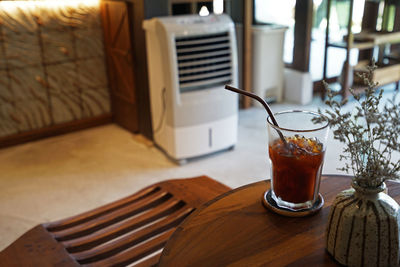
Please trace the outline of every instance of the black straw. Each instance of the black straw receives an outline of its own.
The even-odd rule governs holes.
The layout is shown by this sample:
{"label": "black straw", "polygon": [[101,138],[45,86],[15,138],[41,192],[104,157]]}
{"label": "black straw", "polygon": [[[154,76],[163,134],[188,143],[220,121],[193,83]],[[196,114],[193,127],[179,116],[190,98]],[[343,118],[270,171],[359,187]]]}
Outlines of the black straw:
{"label": "black straw", "polygon": [[[258,101],[262,104],[269,115],[271,119],[273,124],[278,127],[280,127],[279,126],[268,104],[260,97],[259,96],[241,89],[236,88],[229,85],[225,85],[225,89],[241,94],[242,94],[257,100]],[[284,137],[280,131],[278,130],[277,130],[280,137],[285,144],[286,144],[286,141]]]}

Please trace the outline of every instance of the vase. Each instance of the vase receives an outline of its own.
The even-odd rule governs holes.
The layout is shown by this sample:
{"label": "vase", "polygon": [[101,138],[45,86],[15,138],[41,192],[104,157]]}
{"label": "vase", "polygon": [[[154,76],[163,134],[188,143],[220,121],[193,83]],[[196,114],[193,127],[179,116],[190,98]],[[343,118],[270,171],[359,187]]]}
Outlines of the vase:
{"label": "vase", "polygon": [[371,189],[360,187],[353,181],[352,188],[341,192],[336,197],[330,211],[326,233],[326,246],[327,250],[339,263],[349,266],[399,266],[399,227],[400,223],[399,210],[399,206],[395,200],[385,193],[386,186],[384,183],[379,187]]}

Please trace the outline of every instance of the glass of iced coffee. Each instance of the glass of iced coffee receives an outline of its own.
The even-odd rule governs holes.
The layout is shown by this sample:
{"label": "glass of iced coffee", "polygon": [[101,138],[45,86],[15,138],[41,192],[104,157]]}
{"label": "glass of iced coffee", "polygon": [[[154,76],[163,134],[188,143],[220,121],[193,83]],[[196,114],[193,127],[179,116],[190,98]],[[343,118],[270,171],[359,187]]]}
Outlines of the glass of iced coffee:
{"label": "glass of iced coffee", "polygon": [[319,188],[329,128],[327,122],[319,123],[315,123],[313,118],[324,116],[316,112],[291,110],[277,113],[274,114],[279,127],[273,124],[270,116],[267,120],[268,124],[269,152],[269,157],[271,165],[271,197],[279,208],[282,208],[295,211],[311,209],[316,202],[319,196]]}

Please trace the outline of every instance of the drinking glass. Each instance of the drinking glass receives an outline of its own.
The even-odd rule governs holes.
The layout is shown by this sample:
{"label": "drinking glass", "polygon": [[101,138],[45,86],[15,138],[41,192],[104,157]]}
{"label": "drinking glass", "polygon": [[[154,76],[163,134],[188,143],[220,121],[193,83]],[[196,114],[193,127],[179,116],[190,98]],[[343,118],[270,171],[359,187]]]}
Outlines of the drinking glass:
{"label": "drinking glass", "polygon": [[270,116],[267,120],[269,139],[268,145],[269,149],[269,157],[271,165],[271,196],[278,207],[296,211],[304,209],[311,209],[318,199],[319,188],[329,128],[327,121],[316,123],[312,119],[323,117],[320,113],[309,111],[291,110],[275,113],[274,115],[279,126],[274,125]]}

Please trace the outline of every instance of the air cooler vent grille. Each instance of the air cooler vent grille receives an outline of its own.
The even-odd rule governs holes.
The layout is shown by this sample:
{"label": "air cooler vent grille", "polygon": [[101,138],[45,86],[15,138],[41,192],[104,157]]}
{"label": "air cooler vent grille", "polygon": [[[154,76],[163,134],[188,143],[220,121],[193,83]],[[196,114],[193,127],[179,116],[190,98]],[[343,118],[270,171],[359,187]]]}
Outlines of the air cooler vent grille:
{"label": "air cooler vent grille", "polygon": [[178,63],[179,79],[180,91],[183,92],[209,88],[219,84],[231,83],[232,79],[231,48],[229,32],[223,32],[223,33],[186,37],[178,37],[175,39]]}

